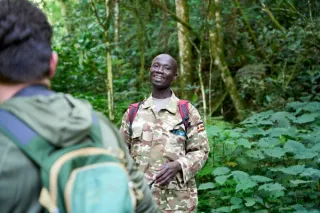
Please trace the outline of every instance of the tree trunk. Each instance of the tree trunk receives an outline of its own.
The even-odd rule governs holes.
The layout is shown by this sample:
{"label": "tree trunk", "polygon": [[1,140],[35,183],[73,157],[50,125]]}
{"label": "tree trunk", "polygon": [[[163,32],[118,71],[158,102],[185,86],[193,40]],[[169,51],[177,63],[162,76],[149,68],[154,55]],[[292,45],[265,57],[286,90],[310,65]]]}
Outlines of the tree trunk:
{"label": "tree trunk", "polygon": [[119,0],[115,0],[114,13],[114,42],[116,43],[116,47],[119,51],[119,43],[118,45],[120,37],[119,34],[120,24],[119,7]]}
{"label": "tree trunk", "polygon": [[64,24],[67,34],[69,35],[74,31],[74,27],[73,27],[71,19],[72,9],[70,7],[70,2],[67,2],[67,0],[62,0],[58,1],[60,2],[61,13],[64,20]]}
{"label": "tree trunk", "polygon": [[270,18],[271,20],[277,28],[283,32],[285,32],[285,29],[278,21],[273,15],[269,8],[263,3],[261,1],[262,6],[262,10],[266,12]]}
{"label": "tree trunk", "polygon": [[[106,85],[107,83],[108,101],[109,120],[114,120],[114,106],[113,87],[113,82],[112,63],[111,52],[110,48],[110,44],[109,37],[110,39],[109,32],[108,28],[106,29],[105,30],[105,37],[106,51],[107,71],[107,78]],[[112,14],[110,12],[111,10],[109,2],[111,0],[107,0],[105,1],[106,13],[106,20],[109,20],[109,16]]]}
{"label": "tree trunk", "polygon": [[199,54],[198,71],[198,76],[199,78],[201,91],[203,103],[203,111],[204,123],[206,123],[207,119],[206,120],[207,114],[207,104],[206,100],[205,91],[202,75],[202,63],[201,48],[200,49],[200,50],[198,54]]}
{"label": "tree trunk", "polygon": [[[180,66],[180,84],[183,91],[186,86],[186,85],[194,83],[193,82],[192,67],[192,58],[191,45],[189,39],[189,37],[190,31],[184,26],[179,22],[177,23],[178,35],[179,50]],[[177,17],[187,24],[189,23],[188,10],[188,5],[186,0],[175,0]],[[182,94],[183,98],[189,98],[188,93]]]}
{"label": "tree trunk", "polygon": [[209,0],[210,11],[209,12],[209,19],[214,20],[215,26],[211,26],[209,30],[209,35],[211,52],[214,58],[214,63],[216,67],[219,71],[221,75],[223,81],[233,102],[239,118],[241,121],[244,117],[244,108],[240,96],[233,78],[227,65],[224,58],[223,47],[223,40],[221,26],[220,7],[220,0]]}
{"label": "tree trunk", "polygon": [[[145,33],[145,26],[142,19],[141,19],[138,8],[139,8],[139,0],[136,0],[135,3],[135,9],[134,7],[136,21],[136,25],[138,29],[138,35],[140,54],[140,66],[139,77],[139,81],[137,82],[144,82],[145,72]],[[137,85],[139,89],[140,84],[138,83]]]}

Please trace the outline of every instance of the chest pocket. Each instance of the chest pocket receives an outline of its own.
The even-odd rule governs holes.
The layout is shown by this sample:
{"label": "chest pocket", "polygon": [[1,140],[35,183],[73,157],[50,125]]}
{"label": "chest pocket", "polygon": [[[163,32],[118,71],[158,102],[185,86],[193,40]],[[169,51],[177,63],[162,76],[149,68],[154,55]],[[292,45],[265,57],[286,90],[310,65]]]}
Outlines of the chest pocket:
{"label": "chest pocket", "polygon": [[168,134],[170,139],[168,144],[166,144],[166,149],[168,152],[177,154],[179,156],[184,156],[186,147],[187,134],[186,132],[183,124],[178,124],[180,125],[175,124],[177,125],[172,125],[170,126]]}
{"label": "chest pocket", "polygon": [[134,158],[137,156],[143,155],[144,153],[148,153],[151,149],[152,142],[153,136],[152,131],[150,127],[147,123],[142,124],[140,123],[136,123],[138,124],[133,124],[132,129],[133,131],[131,145],[131,153]]}

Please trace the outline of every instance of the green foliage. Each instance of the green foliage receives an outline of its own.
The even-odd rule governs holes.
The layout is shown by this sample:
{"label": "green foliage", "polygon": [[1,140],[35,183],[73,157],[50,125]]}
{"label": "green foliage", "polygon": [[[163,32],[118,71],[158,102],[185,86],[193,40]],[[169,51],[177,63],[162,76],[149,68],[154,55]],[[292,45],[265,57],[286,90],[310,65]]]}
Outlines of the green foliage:
{"label": "green foliage", "polygon": [[[199,186],[199,212],[253,212],[257,213],[278,212],[318,212],[320,192],[319,173],[319,162],[320,145],[319,141],[320,81],[320,11],[320,2],[316,0],[285,0],[239,1],[241,9],[236,7],[233,0],[220,1],[225,61],[237,83],[239,94],[251,116],[237,125],[221,120],[235,121],[234,107],[228,95],[212,114],[220,119],[209,118],[206,127],[210,142],[211,150],[207,164],[197,175]],[[59,53],[58,71],[51,87],[59,92],[65,92],[90,101],[95,109],[108,114],[106,49],[111,48],[112,59],[115,109],[115,123],[119,126],[123,114],[130,103],[140,101],[150,94],[151,88],[148,79],[148,68],[154,55],[165,52],[170,53],[179,61],[178,52],[177,21],[150,1],[119,1],[120,17],[120,39],[117,43],[114,38],[115,27],[113,14],[108,32],[110,37],[110,45],[106,45],[105,30],[100,25],[99,20],[105,25],[105,0],[59,0],[34,0],[44,9],[54,27],[53,49]],[[222,97],[226,90],[209,50],[208,29],[214,28],[214,20],[208,20],[208,1],[189,0],[189,23],[195,33],[191,33],[189,40],[197,47],[202,39],[202,73],[207,99],[211,91],[212,104],[207,101],[209,111],[213,104]],[[196,76],[193,82],[185,82],[182,86],[174,85],[174,90],[178,96],[187,90],[193,94],[189,99],[202,112],[202,98],[199,88],[199,80]],[[262,8],[260,1],[267,6],[285,30],[278,30]],[[175,12],[175,1],[159,1],[170,11]],[[198,56],[193,45],[192,50],[193,70],[199,69],[196,60]],[[97,8],[96,14],[92,9],[92,2]],[[138,78],[142,69],[143,78]],[[253,29],[250,34],[248,25]]]}
{"label": "green foliage", "polygon": [[255,114],[250,117],[235,127],[216,125],[210,126],[207,131],[210,136],[210,144],[213,152],[204,170],[211,168],[212,173],[199,174],[197,178],[199,183],[208,182],[199,186],[200,201],[199,211],[205,212],[319,212],[320,204],[319,198],[320,194],[320,144],[319,136],[320,124],[320,102],[293,102],[286,105],[286,111],[278,112],[268,111]]}

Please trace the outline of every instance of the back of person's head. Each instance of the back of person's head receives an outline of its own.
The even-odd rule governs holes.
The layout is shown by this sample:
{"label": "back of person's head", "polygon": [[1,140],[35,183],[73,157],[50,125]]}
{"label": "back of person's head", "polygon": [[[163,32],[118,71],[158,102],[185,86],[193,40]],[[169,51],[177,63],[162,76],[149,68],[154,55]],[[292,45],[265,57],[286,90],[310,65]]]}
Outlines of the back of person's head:
{"label": "back of person's head", "polygon": [[26,83],[41,80],[44,78],[49,76],[50,66],[50,60],[52,52],[51,43],[52,29],[44,13],[35,6],[26,0],[0,0],[0,83],[6,83],[10,84],[21,83]]}

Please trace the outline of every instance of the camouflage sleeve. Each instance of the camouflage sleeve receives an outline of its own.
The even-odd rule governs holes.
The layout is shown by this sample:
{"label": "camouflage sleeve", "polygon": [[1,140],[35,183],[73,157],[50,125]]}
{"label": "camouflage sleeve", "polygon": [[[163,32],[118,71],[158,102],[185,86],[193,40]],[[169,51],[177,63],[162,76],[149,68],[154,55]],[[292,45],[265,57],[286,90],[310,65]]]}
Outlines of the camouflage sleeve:
{"label": "camouflage sleeve", "polygon": [[120,128],[120,132],[122,135],[128,147],[128,148],[130,152],[130,140],[129,127],[129,123],[127,121],[128,114],[129,112],[129,108],[124,114],[122,120],[121,126]]}
{"label": "camouflage sleeve", "polygon": [[181,164],[184,182],[188,182],[190,179],[194,177],[195,173],[199,171],[203,166],[208,158],[208,154],[210,150],[206,133],[203,122],[202,121],[200,115],[195,107],[189,104],[190,125],[187,132],[188,139],[186,143],[186,155],[176,160]]}
{"label": "camouflage sleeve", "polygon": [[[129,173],[130,179],[134,184],[136,191],[137,198],[136,213],[156,213],[160,212],[154,200],[148,185],[145,179],[144,180],[144,175],[139,171],[134,162],[134,161],[130,155],[121,135],[117,129],[103,116],[101,117],[100,115],[100,118],[104,120],[112,130],[120,148],[124,151],[125,155],[126,165],[128,173]],[[126,114],[125,113],[124,118],[126,118]],[[110,140],[110,135],[109,138]]]}

